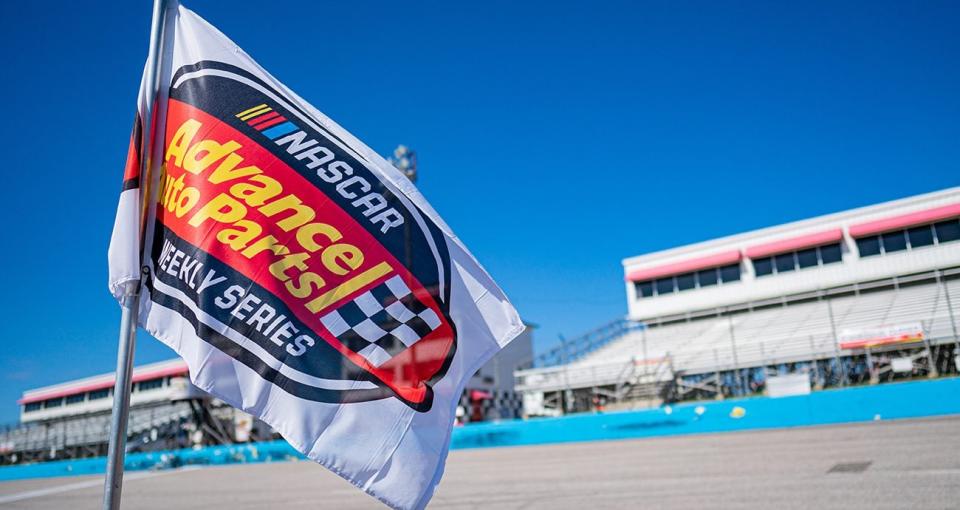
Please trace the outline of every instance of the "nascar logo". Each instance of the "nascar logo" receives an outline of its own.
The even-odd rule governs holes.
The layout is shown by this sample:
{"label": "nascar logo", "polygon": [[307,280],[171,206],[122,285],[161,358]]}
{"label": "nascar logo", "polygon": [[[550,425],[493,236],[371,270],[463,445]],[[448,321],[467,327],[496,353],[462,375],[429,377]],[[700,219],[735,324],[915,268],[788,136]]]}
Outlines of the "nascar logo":
{"label": "nascar logo", "polygon": [[[166,148],[157,202],[157,224],[154,245],[152,299],[165,306],[180,308],[210,303],[196,318],[197,332],[228,328],[257,345],[245,351],[208,332],[205,339],[261,373],[269,375],[279,361],[298,376],[282,384],[283,389],[320,401],[350,402],[395,396],[418,410],[428,410],[432,400],[431,384],[443,376],[456,349],[456,332],[449,314],[449,261],[441,231],[369,166],[369,162],[264,83],[233,67],[206,61],[180,70],[175,78],[168,105]],[[344,384],[307,384],[305,380],[365,381],[371,383],[358,390],[342,388]]]}

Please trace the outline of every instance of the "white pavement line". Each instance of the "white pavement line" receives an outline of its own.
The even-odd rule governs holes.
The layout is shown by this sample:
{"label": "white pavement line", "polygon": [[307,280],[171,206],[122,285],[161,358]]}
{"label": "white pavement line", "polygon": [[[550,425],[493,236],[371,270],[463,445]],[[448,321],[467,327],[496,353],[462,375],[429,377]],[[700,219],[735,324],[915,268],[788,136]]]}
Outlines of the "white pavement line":
{"label": "white pavement line", "polygon": [[[12,494],[7,496],[0,496],[0,504],[4,504],[29,499],[93,487],[103,486],[105,480],[99,479],[90,480],[19,493]],[[169,474],[192,469],[188,467],[174,470],[135,472],[124,475],[124,482],[128,481],[147,478]]]}

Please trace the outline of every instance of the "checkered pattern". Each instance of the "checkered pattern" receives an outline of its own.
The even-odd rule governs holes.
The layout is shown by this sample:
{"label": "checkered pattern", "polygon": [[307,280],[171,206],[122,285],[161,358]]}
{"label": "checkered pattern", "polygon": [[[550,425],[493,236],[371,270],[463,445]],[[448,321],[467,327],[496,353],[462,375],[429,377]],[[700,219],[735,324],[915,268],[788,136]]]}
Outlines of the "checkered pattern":
{"label": "checkered pattern", "polygon": [[[523,415],[523,401],[522,394],[508,390],[488,390],[480,389],[490,393],[492,398],[488,399],[484,399],[480,402],[483,421],[501,419],[506,419],[521,418]],[[473,389],[467,388],[462,393],[459,402],[461,407],[466,411],[468,421],[472,412],[472,402],[469,397],[470,393]]]}
{"label": "checkered pattern", "polygon": [[329,331],[349,348],[362,356],[372,364],[378,367],[441,326],[441,320],[437,313],[416,298],[400,276],[395,276],[319,319]]}

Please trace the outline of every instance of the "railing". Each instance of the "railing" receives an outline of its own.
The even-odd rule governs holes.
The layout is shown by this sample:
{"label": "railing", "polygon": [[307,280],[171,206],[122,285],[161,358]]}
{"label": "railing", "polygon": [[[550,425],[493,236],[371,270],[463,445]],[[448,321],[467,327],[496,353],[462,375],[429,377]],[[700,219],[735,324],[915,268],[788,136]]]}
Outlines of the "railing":
{"label": "railing", "polygon": [[672,359],[668,353],[666,357],[649,360],[633,360],[628,366],[629,371],[622,373],[615,387],[614,396],[617,401],[623,400],[634,387],[642,385],[656,385],[670,381],[674,376]]}
{"label": "railing", "polygon": [[[634,358],[627,361],[606,361],[530,369],[516,372],[517,382],[516,391],[532,390],[551,391],[566,389],[610,385],[618,385],[633,379],[656,376],[650,382],[656,382],[670,380],[671,376],[659,367],[665,366],[667,358],[643,359]],[[654,366],[654,370],[644,370],[639,367]]]}
{"label": "railing", "polygon": [[643,328],[644,324],[626,319],[617,319],[596,329],[574,338],[568,340],[564,339],[556,346],[536,357],[533,365],[538,368],[562,365],[575,361],[592,352],[629,333]]}

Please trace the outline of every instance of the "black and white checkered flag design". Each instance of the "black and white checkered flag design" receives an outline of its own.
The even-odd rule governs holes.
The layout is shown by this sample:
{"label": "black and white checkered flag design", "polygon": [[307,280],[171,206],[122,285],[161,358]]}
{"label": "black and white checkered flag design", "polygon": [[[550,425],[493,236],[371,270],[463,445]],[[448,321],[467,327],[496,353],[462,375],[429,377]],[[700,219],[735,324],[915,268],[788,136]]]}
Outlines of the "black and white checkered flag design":
{"label": "black and white checkered flag design", "polygon": [[329,331],[349,348],[362,356],[377,368],[439,327],[442,321],[437,314],[415,297],[400,276],[395,276],[319,319]]}

